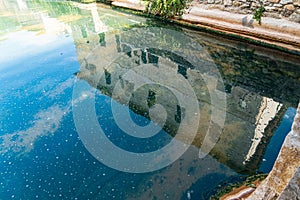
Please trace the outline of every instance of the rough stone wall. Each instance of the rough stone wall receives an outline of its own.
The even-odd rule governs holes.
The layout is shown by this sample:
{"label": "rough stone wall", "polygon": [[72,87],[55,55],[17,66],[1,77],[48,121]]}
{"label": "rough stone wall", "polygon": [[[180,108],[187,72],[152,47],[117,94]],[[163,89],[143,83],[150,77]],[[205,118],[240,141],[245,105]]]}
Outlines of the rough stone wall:
{"label": "rough stone wall", "polygon": [[300,196],[300,167],[299,165],[298,169],[291,180],[287,186],[278,198],[278,200],[283,200],[290,199],[290,200],[299,198]]}
{"label": "rough stone wall", "polygon": [[215,8],[235,13],[246,14],[252,14],[258,8],[262,6],[266,9],[264,16],[276,18],[285,18],[291,21],[295,22],[300,23],[300,0],[199,0],[197,2],[210,8]]}

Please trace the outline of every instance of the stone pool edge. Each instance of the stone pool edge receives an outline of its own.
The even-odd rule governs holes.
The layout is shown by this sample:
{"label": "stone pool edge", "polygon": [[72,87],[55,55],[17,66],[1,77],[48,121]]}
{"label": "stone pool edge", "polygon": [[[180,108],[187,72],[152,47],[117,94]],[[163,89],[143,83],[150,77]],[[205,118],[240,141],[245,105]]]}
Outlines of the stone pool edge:
{"label": "stone pool edge", "polygon": [[[216,10],[209,10],[201,8],[198,4],[193,2],[191,6],[181,18],[182,19],[171,19],[172,22],[189,27],[205,30],[237,39],[275,49],[295,54],[300,55],[300,24],[282,19],[277,19],[266,17],[262,17],[262,25],[259,25],[256,21],[252,21],[252,15],[230,13],[226,11]],[[138,14],[148,15],[145,12],[145,6],[143,2],[138,0],[113,0],[109,3],[114,7],[120,9],[124,9],[134,11]]]}

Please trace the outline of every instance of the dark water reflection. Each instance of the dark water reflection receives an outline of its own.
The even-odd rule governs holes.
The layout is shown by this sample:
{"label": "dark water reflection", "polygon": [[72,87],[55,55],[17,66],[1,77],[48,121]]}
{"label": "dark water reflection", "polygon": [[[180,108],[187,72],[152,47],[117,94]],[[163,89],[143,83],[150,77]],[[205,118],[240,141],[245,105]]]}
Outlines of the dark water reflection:
{"label": "dark water reflection", "polygon": [[[1,82],[0,91],[0,199],[193,199],[208,199],[218,186],[230,182],[239,181],[241,176],[261,170],[267,172],[274,163],[274,155],[269,152],[279,151],[280,144],[290,128],[300,93],[299,57],[272,50],[250,45],[184,29],[169,27],[150,20],[115,11],[101,5],[34,1],[8,1],[0,0],[0,78]],[[104,66],[105,62],[97,52],[109,55],[122,54],[114,62],[119,64],[120,69],[131,67],[133,61],[137,64],[150,63],[157,67],[162,65],[162,60],[192,85],[200,102],[199,106],[203,117],[203,123],[193,144],[183,156],[168,167],[153,172],[141,174],[124,173],[105,166],[91,155],[85,148],[76,131],[72,110],[72,94],[75,81],[82,81],[97,89],[95,100],[96,111],[99,122],[106,128],[108,137],[121,148],[136,152],[152,151],[160,148],[170,142],[179,122],[184,118],[184,108],[178,107],[176,102],[172,102],[172,94],[156,86],[146,87],[139,90],[129,104],[131,117],[139,125],[150,124],[148,108],[161,101],[162,105],[173,107],[167,113],[174,116],[159,134],[148,140],[141,141],[125,135],[112,120],[111,101],[122,104],[122,99],[112,99],[112,89],[119,77],[120,72]],[[210,103],[207,86],[203,86],[203,80],[197,79],[199,72],[213,78],[216,71],[220,73],[225,87],[216,90],[225,92],[227,99],[226,122],[220,139],[209,155],[202,159],[198,158],[199,148],[203,140],[202,129],[207,130],[207,119],[210,119]],[[140,49],[136,48],[143,40],[143,34],[157,35],[162,34],[151,30],[152,26],[161,27],[183,33],[195,43],[180,40],[173,35],[164,35],[156,48]],[[103,81],[94,83],[93,78],[104,72]],[[186,57],[184,53],[201,61],[196,65]],[[145,94],[144,104],[139,104],[139,94]],[[174,51],[163,50],[171,43]],[[196,44],[202,47],[201,51],[193,46]],[[184,54],[175,53],[179,47]],[[135,30],[128,35],[124,30]],[[272,139],[273,133],[281,139]],[[260,133],[266,136],[258,139]],[[94,52],[100,57],[93,57]],[[215,72],[210,67],[213,63]],[[149,37],[144,40],[151,41]]]}

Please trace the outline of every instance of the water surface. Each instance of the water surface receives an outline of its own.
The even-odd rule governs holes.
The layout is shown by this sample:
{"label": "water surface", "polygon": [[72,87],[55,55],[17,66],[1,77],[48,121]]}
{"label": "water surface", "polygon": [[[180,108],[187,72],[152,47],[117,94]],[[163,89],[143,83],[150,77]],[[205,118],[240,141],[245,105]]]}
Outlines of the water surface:
{"label": "water surface", "polygon": [[[188,199],[208,199],[220,185],[241,180],[245,175],[261,171],[268,172],[273,164],[276,156],[272,152],[278,152],[285,136],[289,131],[299,98],[300,90],[299,57],[276,51],[191,30],[116,11],[104,5],[32,1],[19,1],[15,2],[0,0],[0,7],[0,110],[0,199]],[[129,102],[121,94],[113,91],[117,84],[123,85],[123,90],[130,94],[134,85],[130,76],[123,76],[130,70],[148,80],[161,76],[167,78],[166,71],[179,75],[182,79],[171,79],[171,83],[180,84],[179,80],[187,81],[192,87],[198,100],[200,117],[196,138],[191,146],[180,158],[170,165],[159,170],[146,173],[127,173],[109,167],[100,162],[87,150],[76,129],[74,118],[74,84],[82,83],[94,93],[96,117],[107,137],[117,146],[128,151],[139,153],[155,151],[170,143],[175,136],[179,126],[185,116],[185,107],[180,107],[170,88],[160,87],[156,84],[146,85],[135,91]],[[160,132],[149,139],[138,139],[127,134],[115,123],[111,102],[122,108],[130,108],[131,119],[139,126],[148,126],[151,122],[149,108],[158,103],[164,106],[168,115],[166,123],[160,127]],[[212,108],[226,115],[224,127],[212,125],[212,133],[223,130],[209,156],[199,159],[199,151],[210,123]],[[222,103],[213,105],[209,91],[211,87],[226,99],[226,107],[221,107]],[[153,74],[134,69],[141,65],[149,65],[152,69],[156,67],[159,73]],[[178,93],[185,95],[185,91],[177,87]],[[156,46],[140,46],[150,42]],[[91,126],[88,120],[86,126]]]}

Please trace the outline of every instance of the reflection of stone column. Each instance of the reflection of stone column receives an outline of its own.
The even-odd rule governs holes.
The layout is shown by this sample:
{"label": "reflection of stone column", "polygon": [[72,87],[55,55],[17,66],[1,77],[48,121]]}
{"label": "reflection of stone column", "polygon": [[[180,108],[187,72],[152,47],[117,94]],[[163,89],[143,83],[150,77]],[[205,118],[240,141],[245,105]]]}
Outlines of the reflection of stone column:
{"label": "reflection of stone column", "polygon": [[27,3],[23,0],[17,0],[17,3],[20,10],[28,10],[28,8]]}
{"label": "reflection of stone column", "polygon": [[55,18],[52,18],[47,15],[43,13],[41,13],[40,16],[42,20],[44,28],[46,33],[53,34],[59,34],[67,32],[68,33],[72,33],[72,31],[71,27],[63,22],[62,22]]}
{"label": "reflection of stone column", "polygon": [[269,98],[265,97],[263,97],[263,98],[259,112],[256,118],[256,125],[254,137],[252,140],[253,141],[248,153],[244,162],[244,164],[251,159],[251,158],[255,153],[258,146],[261,141],[261,140],[264,135],[265,130],[269,124],[275,117],[282,106],[283,105]]}
{"label": "reflection of stone column", "polygon": [[94,5],[91,9],[91,12],[94,24],[95,30],[95,31],[97,34],[100,33],[108,31],[108,29],[106,25],[100,20],[99,14],[97,8],[96,4],[95,7]]}

